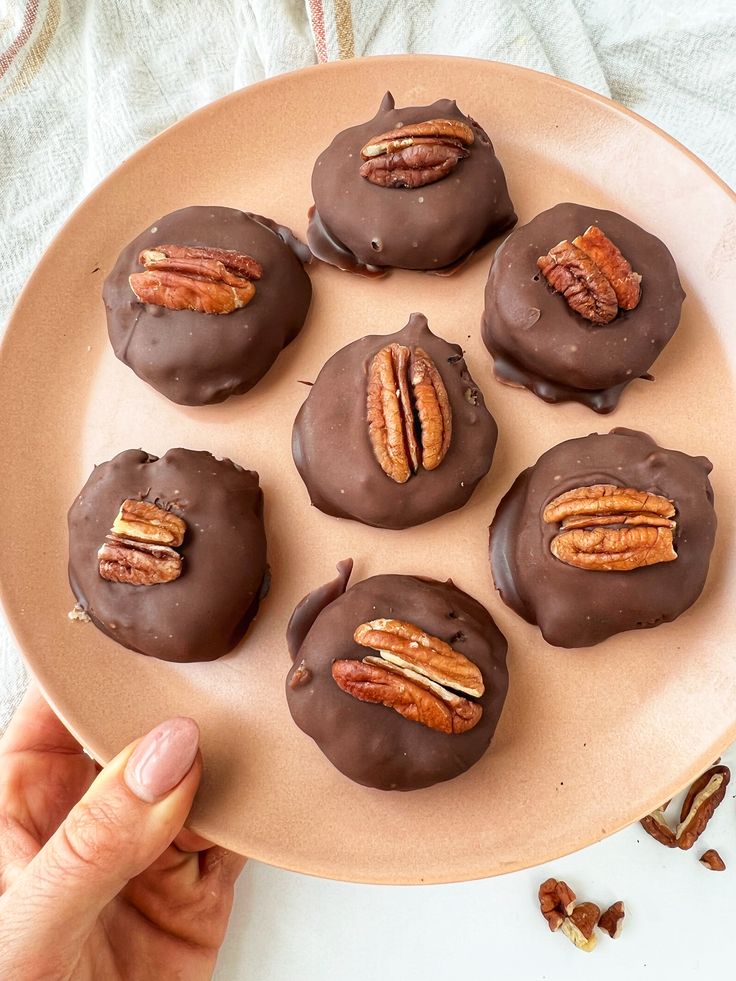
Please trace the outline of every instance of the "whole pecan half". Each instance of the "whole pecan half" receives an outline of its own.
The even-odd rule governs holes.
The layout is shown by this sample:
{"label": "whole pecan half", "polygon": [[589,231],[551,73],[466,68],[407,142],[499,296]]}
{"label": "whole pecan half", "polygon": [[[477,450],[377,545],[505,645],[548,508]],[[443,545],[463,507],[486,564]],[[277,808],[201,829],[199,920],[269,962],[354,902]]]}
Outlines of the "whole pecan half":
{"label": "whole pecan half", "polygon": [[185,522],[172,512],[161,508],[153,503],[143,500],[125,499],[122,504],[120,510],[113,523],[112,528],[113,533],[125,538],[177,547],[182,544],[186,530]]}
{"label": "whole pecan half", "polygon": [[403,483],[421,467],[432,471],[442,462],[449,448],[452,436],[452,412],[448,395],[441,376],[431,357],[420,347],[411,348],[395,343],[382,348],[374,357],[368,370],[367,413],[369,437],[375,456],[385,473],[397,483]]}
{"label": "whole pecan half", "polygon": [[145,267],[145,272],[134,273],[128,278],[131,289],[140,301],[176,310],[190,310],[210,314],[227,314],[245,306],[255,295],[254,279],[260,279],[263,274],[262,266],[250,256],[231,250],[203,247],[168,245],[159,245],[153,249],[143,250],[139,256],[139,263]]}
{"label": "whole pecan half", "polygon": [[360,645],[379,651],[381,657],[401,667],[409,668],[429,678],[439,684],[475,697],[481,697],[485,690],[482,675],[478,667],[463,654],[453,649],[449,644],[411,624],[404,621],[381,618],[359,625],[354,632],[354,640]]}
{"label": "whole pecan half", "polygon": [[125,499],[121,506],[110,533],[98,551],[98,569],[101,577],[109,581],[134,585],[150,585],[169,582],[178,578],[182,570],[182,555],[171,546],[181,546],[186,532],[186,523],[181,518],[151,502],[131,499]]}
{"label": "whole pecan half", "polygon": [[440,180],[452,171],[460,159],[467,156],[474,141],[474,134],[471,127],[459,120],[443,119],[434,119],[419,123],[405,125],[372,138],[360,151],[364,161],[360,169],[360,174],[374,184],[387,187],[417,188]]}
{"label": "whole pecan half", "polygon": [[705,829],[715,810],[725,797],[726,789],[730,779],[730,769],[724,765],[716,765],[707,771],[691,785],[684,800],[676,833],[677,845],[683,849],[691,848]]}
{"label": "whole pecan half", "polygon": [[653,564],[675,560],[677,555],[674,549],[675,509],[673,502],[656,494],[609,484],[597,484],[574,489],[558,496],[545,507],[542,518],[546,524],[561,523],[561,530],[551,541],[550,550],[558,560],[578,568],[596,571],[628,571]]}
{"label": "whole pecan half", "polygon": [[616,317],[619,309],[630,310],[637,306],[641,297],[641,275],[635,272],[617,247],[598,226],[592,226],[571,242],[564,239],[537,260],[537,265],[551,287],[564,296],[570,307],[586,319],[597,324],[608,324]]}
{"label": "whole pecan half", "polygon": [[379,619],[358,625],[353,636],[356,642],[377,652],[381,656],[368,655],[362,660],[339,660],[332,663],[332,676],[340,688],[360,700],[382,704],[395,710],[406,718],[447,734],[467,732],[476,726],[482,715],[482,706],[458,693],[459,691],[479,698],[485,690],[480,670],[473,662],[444,642],[411,623],[389,619]]}

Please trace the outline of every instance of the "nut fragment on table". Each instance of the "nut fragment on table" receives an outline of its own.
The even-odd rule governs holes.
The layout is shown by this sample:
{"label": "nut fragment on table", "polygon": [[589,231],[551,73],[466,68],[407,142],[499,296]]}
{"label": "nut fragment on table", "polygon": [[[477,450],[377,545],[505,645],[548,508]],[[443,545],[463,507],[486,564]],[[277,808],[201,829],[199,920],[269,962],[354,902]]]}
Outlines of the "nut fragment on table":
{"label": "nut fragment on table", "polygon": [[712,871],[724,871],[726,867],[725,863],[716,849],[708,849],[701,857],[699,860],[703,866]]}
{"label": "nut fragment on table", "polygon": [[215,248],[173,245],[161,245],[141,251],[138,261],[146,270],[129,275],[129,285],[139,301],[177,310],[187,310],[211,314],[228,314],[247,305],[256,293],[253,281],[263,276],[262,266],[252,257],[236,251]]}
{"label": "nut fragment on table", "polygon": [[569,490],[554,499],[544,508],[543,519],[547,524],[561,523],[560,531],[551,541],[550,550],[557,559],[573,567],[594,571],[629,571],[656,563],[673,561],[678,557],[674,547],[675,507],[672,501],[654,493],[608,484],[597,484]]}
{"label": "nut fragment on table", "polygon": [[457,692],[462,692],[475,698],[480,697],[485,691],[481,672],[475,664],[448,644],[409,622],[382,618],[358,625],[354,634],[355,642],[376,651],[378,655],[368,655],[362,660],[350,659],[333,661],[331,676],[342,690],[360,700],[390,707],[406,718],[445,734],[459,734],[474,728],[482,717],[482,706]]}
{"label": "nut fragment on table", "polygon": [[667,847],[672,848],[678,847],[675,832],[668,823],[664,813],[666,805],[643,817],[640,822],[645,831],[656,840]]}
{"label": "nut fragment on table", "polygon": [[98,551],[98,568],[100,576],[105,580],[137,586],[146,586],[174,581],[181,575],[183,558],[173,546],[181,546],[186,532],[186,523],[181,518],[151,502],[131,499],[125,499],[113,523],[111,531]]}
{"label": "nut fragment on table", "polygon": [[368,374],[367,401],[367,417],[369,437],[374,454],[383,471],[396,483],[404,483],[421,467],[431,471],[438,467],[448,452],[452,436],[452,411],[448,395],[440,373],[431,357],[420,347],[411,348],[395,343],[382,348],[372,360]]}
{"label": "nut fragment on table", "polygon": [[617,939],[620,935],[622,930],[625,913],[624,901],[617,901],[602,913],[598,922],[599,929],[606,933],[613,939]]}
{"label": "nut fragment on table", "polygon": [[372,138],[360,151],[364,162],[360,168],[360,175],[372,183],[388,188],[417,188],[433,183],[446,177],[463,157],[468,156],[469,148],[474,143],[474,134],[472,128],[460,120],[434,119],[418,123],[405,125]]}
{"label": "nut fragment on table", "polygon": [[561,925],[561,932],[578,948],[584,951],[589,952],[596,948],[597,940],[594,931],[600,916],[600,909],[595,903],[585,902],[574,907],[569,916],[565,917]]}
{"label": "nut fragment on table", "polygon": [[551,287],[563,295],[571,309],[593,323],[604,326],[614,320],[620,309],[633,310],[641,300],[641,275],[633,271],[630,264],[617,247],[598,226],[590,226],[583,234],[570,241],[564,239],[537,260],[537,265]]}
{"label": "nut fragment on table", "polygon": [[691,785],[682,806],[679,824],[676,831],[676,836],[679,847],[683,849],[691,848],[705,829],[715,810],[725,797],[726,789],[730,779],[730,769],[724,765],[715,765],[707,771]]}
{"label": "nut fragment on table", "polygon": [[554,933],[560,927],[563,921],[574,909],[576,896],[572,889],[564,881],[548,878],[539,887],[538,894],[540,909],[549,926],[550,930]]}

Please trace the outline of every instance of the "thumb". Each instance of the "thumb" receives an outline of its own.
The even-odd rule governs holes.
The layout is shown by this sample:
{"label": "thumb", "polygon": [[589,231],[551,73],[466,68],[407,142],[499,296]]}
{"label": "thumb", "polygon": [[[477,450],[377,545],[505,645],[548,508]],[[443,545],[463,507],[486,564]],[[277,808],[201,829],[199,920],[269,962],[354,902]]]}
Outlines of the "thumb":
{"label": "thumb", "polygon": [[100,912],[121,890],[130,879],[144,871],[166,849],[185,823],[201,776],[201,758],[198,753],[199,731],[195,721],[180,716],[160,724],[142,739],[128,746],[103,770],[51,838],[2,897],[2,940],[23,944],[23,936],[32,926],[34,946],[40,951],[48,941],[58,956],[60,939],[68,952],[77,951],[92,929]]}

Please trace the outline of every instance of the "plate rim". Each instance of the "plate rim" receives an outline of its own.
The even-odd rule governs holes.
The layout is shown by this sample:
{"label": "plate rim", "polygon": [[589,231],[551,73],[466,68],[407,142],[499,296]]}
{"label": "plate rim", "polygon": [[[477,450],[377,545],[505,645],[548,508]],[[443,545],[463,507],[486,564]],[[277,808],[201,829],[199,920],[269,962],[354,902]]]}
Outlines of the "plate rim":
{"label": "plate rim", "polygon": [[[18,310],[53,250],[79,212],[86,207],[127,169],[136,167],[139,159],[180,126],[191,125],[194,118],[205,115],[223,104],[241,97],[243,92],[250,89],[278,86],[284,78],[331,72],[355,71],[360,62],[383,62],[389,69],[400,63],[423,61],[429,65],[470,62],[513,76],[533,76],[544,84],[574,92],[588,101],[601,104],[611,111],[642,125],[696,165],[706,178],[721,191],[732,205],[736,205],[736,192],[728,184],[694,153],[660,127],[614,100],[578,84],[541,71],[503,62],[462,56],[423,54],[403,54],[399,55],[380,55],[343,62],[333,62],[308,66],[268,78],[236,90],[202,106],[178,120],[144,143],[92,188],[68,215],[48,243],[10,309],[0,346],[0,359],[4,360],[8,338],[21,327],[15,323]],[[58,716],[83,746],[86,742],[57,708],[19,639],[16,624],[20,625],[20,617],[16,618],[9,605],[4,580],[0,580],[0,606],[12,640],[20,654],[30,677],[38,686]],[[278,863],[258,857],[261,862],[315,877],[328,877],[337,881],[390,884],[420,884],[416,878],[384,877],[369,878],[311,871],[286,860],[279,859]],[[531,867],[523,860],[506,868],[488,872],[466,872],[461,879],[430,875],[421,881],[425,884],[474,880]],[[593,844],[637,821],[613,821],[603,834],[598,833],[576,845],[573,852]],[[719,752],[736,738],[736,719],[725,736],[714,741]],[[687,781],[699,773],[701,764],[712,758],[710,752],[687,770]],[[539,865],[573,853],[565,848],[541,860]],[[674,793],[686,783],[677,779]],[[107,761],[85,747],[100,762]],[[5,537],[0,530],[0,543]]]}

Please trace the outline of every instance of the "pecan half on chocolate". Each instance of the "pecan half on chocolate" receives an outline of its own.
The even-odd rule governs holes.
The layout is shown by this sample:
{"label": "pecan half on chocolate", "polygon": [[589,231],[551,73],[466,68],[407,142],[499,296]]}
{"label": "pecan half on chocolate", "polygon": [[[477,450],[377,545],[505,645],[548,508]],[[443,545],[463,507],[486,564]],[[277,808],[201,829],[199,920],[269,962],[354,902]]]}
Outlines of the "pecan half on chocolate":
{"label": "pecan half on chocolate", "polygon": [[641,275],[635,272],[617,247],[598,226],[591,226],[573,241],[563,240],[538,259],[536,264],[551,287],[563,295],[572,309],[591,322],[602,325],[610,323],[617,315],[619,309],[630,310],[637,306],[641,297]]}
{"label": "pecan half on chocolate", "polygon": [[373,359],[368,372],[367,415],[370,441],[376,458],[386,474],[397,483],[403,483],[422,466],[425,470],[432,470],[439,466],[448,451],[452,436],[452,411],[446,389],[439,371],[430,356],[420,347],[411,348],[395,343],[380,350]]}
{"label": "pecan half on chocolate", "polygon": [[459,120],[443,119],[434,119],[419,123],[405,125],[372,138],[360,151],[364,161],[360,169],[360,174],[372,183],[385,187],[419,188],[442,179],[454,169],[460,159],[467,156],[474,141],[474,133],[470,126]]}
{"label": "pecan half on chocolate", "polygon": [[377,703],[392,708],[406,718],[445,734],[462,733],[475,727],[482,717],[482,706],[457,693],[462,692],[479,698],[485,690],[481,673],[475,664],[448,644],[405,621],[381,619],[358,625],[354,635],[356,643],[376,651],[381,656],[369,655],[362,660],[339,660],[332,663],[332,677],[342,690],[362,701]]}
{"label": "pecan half on chocolate", "polygon": [[204,247],[169,245],[159,245],[152,249],[142,250],[138,262],[145,267],[145,272],[134,273],[128,278],[131,289],[140,301],[165,307],[174,310],[188,310],[210,314],[226,314],[243,307],[253,298],[256,290],[252,280],[261,278],[263,274],[262,266],[252,257],[233,250]]}
{"label": "pecan half on chocolate", "polygon": [[131,499],[125,499],[121,506],[110,533],[98,551],[98,569],[101,577],[109,581],[134,585],[151,585],[173,581],[181,575],[183,558],[172,546],[181,546],[186,532],[186,523],[181,518],[151,502]]}
{"label": "pecan half on chocolate", "polygon": [[545,523],[561,523],[561,530],[551,541],[550,548],[553,555],[562,562],[578,568],[596,571],[628,571],[653,564],[675,560],[677,555],[674,549],[675,509],[673,502],[656,494],[608,484],[599,484],[577,488],[559,495],[544,508],[543,517]]}

